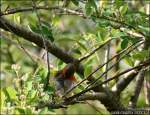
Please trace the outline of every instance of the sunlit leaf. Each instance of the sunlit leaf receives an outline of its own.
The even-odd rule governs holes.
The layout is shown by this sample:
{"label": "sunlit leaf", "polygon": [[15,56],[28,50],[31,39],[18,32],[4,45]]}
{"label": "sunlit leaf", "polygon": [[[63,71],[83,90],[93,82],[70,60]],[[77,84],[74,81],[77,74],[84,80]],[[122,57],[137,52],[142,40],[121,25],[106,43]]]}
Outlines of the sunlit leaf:
{"label": "sunlit leaf", "polygon": [[14,109],[16,110],[14,111],[17,111],[21,114],[25,114],[25,109],[21,108],[22,107],[18,107]]}
{"label": "sunlit leaf", "polygon": [[11,100],[12,100],[16,99],[16,95],[17,93],[15,89],[11,87],[7,87],[6,89],[5,87],[5,95]]}
{"label": "sunlit leaf", "polygon": [[0,97],[1,98],[0,105],[0,109],[1,111],[3,107],[5,107],[4,103],[5,105],[5,100],[6,98],[4,93],[1,89],[0,94],[1,94]]}
{"label": "sunlit leaf", "polygon": [[124,5],[119,8],[121,9],[119,9],[121,14],[123,15],[127,12],[128,6],[127,4]]}
{"label": "sunlit leaf", "polygon": [[149,55],[147,50],[142,50],[144,51],[140,51],[133,54],[132,57],[137,60],[143,61],[147,56],[148,58],[148,54]]}
{"label": "sunlit leaf", "polygon": [[32,110],[33,112],[32,108],[26,108],[25,111],[26,114],[31,115],[32,115]]}
{"label": "sunlit leaf", "polygon": [[70,42],[75,42],[82,48],[86,51],[87,51],[87,49],[85,45],[79,41],[75,39],[67,38],[62,38],[56,41],[61,42],[61,41]]}
{"label": "sunlit leaf", "polygon": [[33,82],[32,81],[28,81],[27,84],[27,89],[28,91],[32,89],[32,84]]}
{"label": "sunlit leaf", "polygon": [[92,66],[87,66],[85,67],[84,76],[88,76],[91,72],[92,70]]}
{"label": "sunlit leaf", "polygon": [[133,67],[134,65],[134,63],[131,57],[126,56],[125,59],[126,64],[128,64],[128,65]]}

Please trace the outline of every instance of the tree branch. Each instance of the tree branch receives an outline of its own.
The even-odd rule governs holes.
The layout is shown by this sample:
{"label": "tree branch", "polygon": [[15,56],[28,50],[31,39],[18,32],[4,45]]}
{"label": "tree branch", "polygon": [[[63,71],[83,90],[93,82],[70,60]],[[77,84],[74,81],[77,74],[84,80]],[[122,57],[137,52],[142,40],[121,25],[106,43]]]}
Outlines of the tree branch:
{"label": "tree branch", "polygon": [[56,109],[63,108],[67,105],[71,105],[76,103],[80,103],[81,101],[92,100],[103,100],[107,98],[107,95],[104,93],[95,93],[91,94],[87,94],[80,96],[77,98],[75,99],[77,100],[73,100],[61,102],[56,104],[56,103],[49,102],[45,102],[41,103],[37,106],[38,109],[46,107],[48,107],[52,109]]}
{"label": "tree branch", "polygon": [[[100,76],[95,79],[95,81],[91,82],[92,83],[88,85],[85,89],[86,89],[91,86],[97,83],[100,78],[104,76],[107,72],[108,71],[110,70],[119,63],[121,59],[122,59],[132,51],[142,44],[144,42],[142,42],[138,44],[134,44],[136,45],[128,51],[129,52],[123,53],[125,54],[116,61],[118,62],[116,62],[111,66],[108,68],[107,69],[107,70],[100,75]],[[129,46],[130,47],[133,45]],[[127,47],[127,49],[128,49],[128,48]],[[110,58],[110,60],[111,60],[111,59]]]}
{"label": "tree branch", "polygon": [[82,101],[91,100],[97,100],[101,101],[101,102],[106,104],[107,102],[106,108],[111,111],[116,110],[125,110],[125,109],[116,98],[111,95],[113,94],[110,94],[110,92],[106,94],[105,93],[101,93],[85,94],[83,95],[78,97],[74,100],[71,100],[67,101],[69,100],[60,103],[54,104],[56,103],[46,102],[41,103],[35,108],[39,109],[42,108],[47,107],[51,109],[53,109],[66,108],[67,105],[70,105],[78,103],[82,103]]}
{"label": "tree branch", "polygon": [[[84,18],[90,18],[86,16],[85,16],[83,12],[81,12],[74,10],[65,8],[58,6],[51,7],[45,6],[37,6],[36,9],[41,10],[59,10],[65,12],[67,12],[67,16],[68,14],[72,15],[76,15]],[[117,23],[121,25],[119,28],[126,26],[127,27],[133,29],[143,36],[145,36],[145,34],[141,31],[135,27],[130,24],[117,20],[116,21],[113,17],[103,16],[105,15],[99,16],[92,15],[92,17],[99,18],[99,19],[103,19]],[[20,8],[10,9],[5,12],[0,12],[0,16],[11,14],[22,12],[33,11],[33,7],[30,7],[26,8]]]}
{"label": "tree branch", "polygon": [[[36,44],[38,46],[42,48],[44,48],[44,44],[42,38],[43,37],[26,29],[13,23],[2,17],[0,17],[0,28],[1,28],[12,33],[12,32],[17,35],[24,38],[25,39]],[[56,56],[56,57],[60,59],[66,63],[70,63],[78,61],[78,60],[74,58],[65,52],[61,49],[56,46],[50,42],[45,38],[43,39],[45,39],[45,43],[47,47],[49,52]],[[82,65],[79,65],[77,68],[77,72],[78,72],[83,75],[83,69]]]}
{"label": "tree branch", "polygon": [[105,42],[99,46],[91,52],[86,55],[78,60],[80,61],[80,62],[88,58],[101,48],[107,44],[114,39],[111,39],[113,38],[109,39]]}
{"label": "tree branch", "polygon": [[[114,91],[118,96],[128,85],[136,76],[139,72],[140,71],[134,71],[136,70],[132,71],[124,78],[120,79],[116,85],[114,87],[113,85],[112,91]],[[147,50],[150,44],[149,45],[150,42],[147,38],[144,43],[143,49]]]}
{"label": "tree branch", "polygon": [[[111,61],[125,52],[127,52],[125,51],[133,47],[133,46],[135,47],[126,53],[124,54],[126,55],[132,51],[138,46],[144,43],[143,40],[141,43],[137,44],[133,44],[131,45],[125,49],[121,51],[117,54],[111,58],[106,62],[105,63],[100,65],[91,73],[89,75],[76,85],[67,92],[66,93],[65,95],[69,93],[74,89],[84,82],[84,81],[89,80],[92,82],[90,83],[95,83],[93,82],[97,81],[98,77],[97,79],[92,78],[92,75],[95,73],[106,64],[110,62]],[[115,63],[116,65],[123,57],[123,56]],[[107,69],[107,71],[111,69],[114,65],[113,65]],[[102,76],[105,75],[106,72],[105,71],[102,75]]]}
{"label": "tree branch", "polygon": [[140,71],[142,72],[138,75],[136,83],[135,88],[133,95],[133,97],[132,95],[129,103],[129,105],[130,107],[135,108],[136,106],[137,101],[142,87],[143,85],[144,78],[145,74],[145,70],[142,70],[144,71]]}
{"label": "tree branch", "polygon": [[136,76],[138,73],[139,72],[134,70],[132,71],[126,76],[118,81],[115,85],[115,86],[112,87],[112,91],[117,95],[121,95],[120,94],[128,85]]}
{"label": "tree branch", "polygon": [[[34,43],[39,46],[39,47],[44,48],[43,40],[42,40],[41,36],[28,30],[26,30],[26,29],[15,24],[14,24],[6,19],[1,17],[0,18],[0,28],[3,28],[5,30],[15,34],[21,37],[22,37],[27,40]],[[45,40],[46,42],[47,48],[48,46],[48,51],[65,62],[67,63],[72,62],[78,61],[78,60],[72,57],[66,53],[64,52],[53,44],[47,40]],[[77,68],[79,72],[83,74],[83,69],[81,65]],[[97,87],[96,89],[98,90]],[[59,104],[58,106],[60,107]]]}
{"label": "tree branch", "polygon": [[89,91],[92,90],[96,87],[104,84],[119,77],[124,74],[130,72],[130,71],[138,69],[139,70],[143,67],[145,67],[146,70],[146,67],[150,66],[150,59],[147,59],[147,60],[140,64],[134,67],[128,69],[122,72],[117,74],[110,78],[100,83],[95,84],[97,85],[91,86],[91,87],[80,92],[66,99],[67,100],[71,100],[78,97],[83,94],[84,94]]}

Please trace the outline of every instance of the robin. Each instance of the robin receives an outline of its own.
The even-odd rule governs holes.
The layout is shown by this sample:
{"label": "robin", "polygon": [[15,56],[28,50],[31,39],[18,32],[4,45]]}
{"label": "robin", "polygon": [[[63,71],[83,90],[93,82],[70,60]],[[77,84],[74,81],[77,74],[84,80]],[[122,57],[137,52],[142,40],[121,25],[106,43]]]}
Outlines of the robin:
{"label": "robin", "polygon": [[75,64],[69,64],[66,66],[61,70],[57,72],[54,78],[55,78],[56,84],[56,94],[58,95],[62,95],[66,93],[68,91],[73,87],[75,86],[77,80],[76,79],[74,75],[76,69],[74,65]]}

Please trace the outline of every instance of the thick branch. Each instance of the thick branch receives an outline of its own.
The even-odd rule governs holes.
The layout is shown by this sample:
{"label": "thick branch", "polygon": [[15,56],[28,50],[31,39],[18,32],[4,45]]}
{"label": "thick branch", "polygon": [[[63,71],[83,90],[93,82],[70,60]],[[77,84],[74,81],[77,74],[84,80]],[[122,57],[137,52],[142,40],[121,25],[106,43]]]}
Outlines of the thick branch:
{"label": "thick branch", "polygon": [[[136,77],[140,70],[136,71],[134,71],[136,70],[132,71],[125,77],[119,80],[117,84],[112,88],[112,92],[113,91],[118,95],[125,89],[132,80]],[[150,40],[146,39],[145,43],[144,41],[144,45],[143,49],[147,50],[147,49],[150,45]]]}
{"label": "thick branch", "polygon": [[145,73],[144,69],[138,76],[137,79],[135,87],[134,93],[130,100],[130,101],[129,105],[130,103],[129,107],[130,106],[133,108],[137,107],[136,106],[137,101],[142,87],[144,79]]}
{"label": "thick branch", "polygon": [[112,90],[115,94],[119,95],[128,85],[136,76],[138,73],[138,71],[133,71],[135,70],[132,71],[125,77],[121,79],[117,82],[115,86],[113,86]]}
{"label": "thick branch", "polygon": [[107,98],[107,95],[104,93],[95,93],[93,94],[87,94],[80,96],[75,100],[66,101],[59,103],[55,104],[57,103],[48,102],[40,103],[37,108],[39,109],[40,108],[48,107],[52,109],[57,109],[65,107],[67,105],[71,105],[77,103],[81,103],[79,101],[94,100],[102,100]]}
{"label": "thick branch", "polygon": [[113,101],[114,97],[110,96],[109,95],[108,97],[109,93],[108,94],[102,93],[94,93],[92,94],[85,94],[76,98],[76,100],[65,101],[61,103],[57,103],[57,104],[49,102],[40,103],[37,107],[37,109],[43,108],[46,107],[53,109],[66,108],[67,105],[71,105],[77,103],[82,103],[82,101],[91,100],[98,100],[102,102],[103,103],[107,103],[106,108],[107,106],[107,109],[111,111],[116,110],[124,110],[125,108],[121,105],[120,104],[116,99],[114,100]]}
{"label": "thick branch", "polygon": [[[44,48],[44,44],[42,38],[43,37],[26,29],[13,23],[2,17],[0,17],[0,28],[4,29],[5,30],[15,34],[21,37],[22,37],[27,40],[34,43],[38,46],[42,48]],[[67,63],[74,62],[78,60],[74,58],[56,46],[50,42],[45,38],[43,39],[45,39],[45,43],[47,47],[49,52],[56,56],[58,58]],[[83,74],[83,69],[80,64],[80,67],[77,68],[77,71],[82,74]]]}

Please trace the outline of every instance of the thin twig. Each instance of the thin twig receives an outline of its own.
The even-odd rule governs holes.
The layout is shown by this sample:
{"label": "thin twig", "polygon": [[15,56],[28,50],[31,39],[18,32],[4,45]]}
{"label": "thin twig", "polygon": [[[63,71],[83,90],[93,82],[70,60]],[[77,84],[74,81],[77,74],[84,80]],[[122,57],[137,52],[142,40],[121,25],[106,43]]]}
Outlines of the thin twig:
{"label": "thin twig", "polygon": [[122,75],[127,73],[133,70],[139,69],[137,70],[139,71],[142,67],[146,67],[150,66],[150,59],[147,60],[140,64],[134,67],[128,69],[124,71],[113,76],[113,77],[106,80],[93,86],[78,93],[70,97],[66,98],[66,100],[73,100],[73,99],[78,97],[83,94],[93,89],[106,83],[119,77],[122,76]]}
{"label": "thin twig", "polygon": [[[108,62],[105,66],[105,71],[109,72],[107,71],[108,69],[109,62],[107,61],[109,60],[110,48],[110,43],[108,43],[107,46],[107,48],[105,52],[105,63]],[[106,73],[105,76],[105,80],[107,80],[107,74],[109,73]]]}
{"label": "thin twig", "polygon": [[111,70],[115,65],[116,67],[116,63],[117,65],[120,61],[121,60],[125,57],[127,56],[125,55],[127,55],[132,51],[145,42],[142,42],[136,45],[130,50],[127,52],[121,57],[119,57],[121,58],[116,61],[118,62],[116,62],[111,66],[104,72],[98,77],[94,80],[96,81],[91,82],[85,89],[86,89],[92,85],[95,85],[93,84],[97,83],[98,80],[107,73],[107,71]]}
{"label": "thin twig", "polygon": [[112,38],[110,39],[109,39],[98,47],[92,51],[90,53],[79,59],[79,63],[80,62],[88,58],[101,48],[107,44],[114,39]]}
{"label": "thin twig", "polygon": [[[80,85],[81,84],[88,79],[101,68],[106,64],[114,59],[125,52],[136,44],[136,43],[131,45],[125,49],[121,51],[117,54],[111,58],[106,62],[104,64],[100,65],[90,74],[80,82],[68,91],[66,93],[64,96],[65,96],[69,93],[74,89]],[[145,42],[142,42],[134,48],[132,50],[125,54],[125,55],[129,53],[134,49],[140,45],[144,43]],[[118,63],[117,61],[116,63]],[[137,43],[138,43],[138,42],[137,41]]]}

